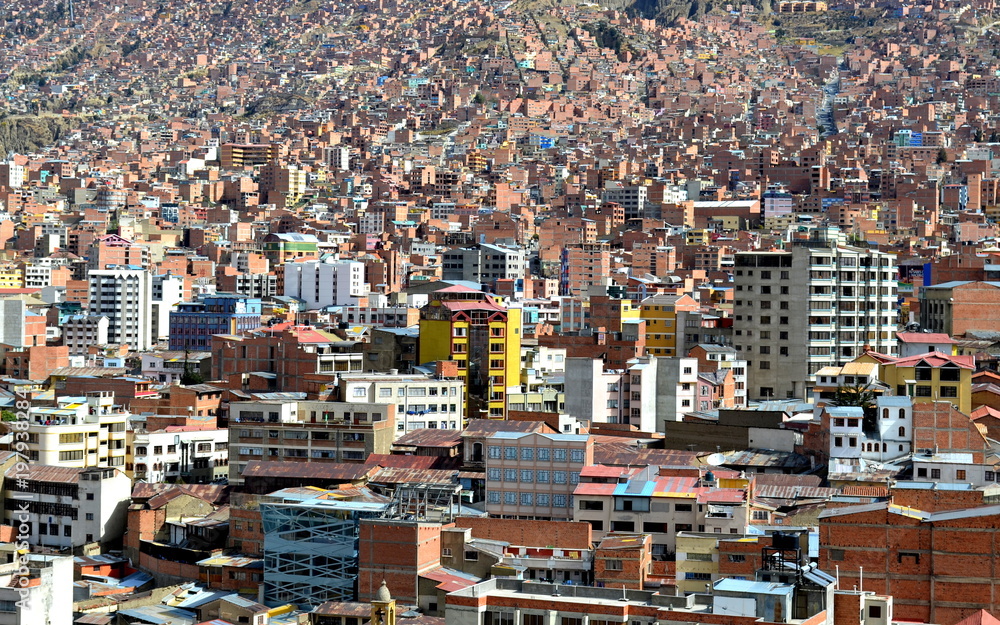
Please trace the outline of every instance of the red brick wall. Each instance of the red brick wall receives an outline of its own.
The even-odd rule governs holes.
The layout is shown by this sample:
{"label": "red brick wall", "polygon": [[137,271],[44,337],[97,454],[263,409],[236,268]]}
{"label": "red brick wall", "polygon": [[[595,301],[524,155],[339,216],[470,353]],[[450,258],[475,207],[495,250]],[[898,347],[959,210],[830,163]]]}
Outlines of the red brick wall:
{"label": "red brick wall", "polygon": [[[851,589],[862,584],[859,572],[863,567],[863,589],[894,596],[894,615],[902,619],[941,623],[954,623],[979,609],[994,612],[1000,608],[1000,568],[997,564],[1000,553],[1000,514],[930,523],[908,516],[877,510],[820,519],[820,568],[831,573],[839,567],[840,588]],[[831,559],[831,549],[843,550],[843,558]]]}
{"label": "red brick wall", "polygon": [[985,441],[970,417],[961,412],[949,402],[933,402],[931,403],[915,403],[913,410],[913,435],[914,449],[936,449],[941,452],[973,453],[973,463],[984,463]]}
{"label": "red brick wall", "polygon": [[358,592],[360,601],[371,601],[384,579],[394,598],[405,603],[417,603],[417,576],[440,565],[441,541],[441,525],[426,523],[391,523],[375,521],[362,521],[359,530],[359,555]]}

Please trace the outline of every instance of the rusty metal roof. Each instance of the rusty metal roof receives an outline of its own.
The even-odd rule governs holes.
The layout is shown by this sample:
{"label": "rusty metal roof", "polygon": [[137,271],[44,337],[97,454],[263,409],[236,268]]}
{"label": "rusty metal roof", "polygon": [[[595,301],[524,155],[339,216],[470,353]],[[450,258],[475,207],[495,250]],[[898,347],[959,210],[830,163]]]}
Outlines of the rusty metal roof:
{"label": "rusty metal roof", "polygon": [[521,432],[525,433],[540,432],[556,432],[547,424],[540,421],[517,421],[493,419],[470,419],[466,429],[460,433],[462,437],[485,437],[497,432]]}
{"label": "rusty metal roof", "polygon": [[452,448],[458,446],[461,442],[461,431],[457,430],[424,428],[425,429],[416,429],[404,435],[395,441],[394,446],[434,447],[443,448]]}
{"label": "rusty metal roof", "polygon": [[13,467],[7,471],[7,477],[17,477],[19,481],[22,479],[30,481],[71,484],[75,484],[79,482],[80,474],[87,469],[45,465],[28,465],[26,472],[22,471],[15,476],[13,472]]}
{"label": "rusty metal roof", "polygon": [[458,471],[427,469],[391,468],[380,468],[371,478],[371,482],[381,484],[401,484],[414,483],[453,484],[457,483]]}
{"label": "rusty metal roof", "polygon": [[624,443],[611,443],[594,446],[594,464],[621,466],[698,466],[696,452],[687,451],[643,448],[637,447]]}
{"label": "rusty metal roof", "polygon": [[369,477],[376,472],[379,468],[362,464],[344,463],[251,461],[249,461],[241,474],[244,479],[256,477],[274,477],[316,479],[324,479],[336,481],[358,481]]}

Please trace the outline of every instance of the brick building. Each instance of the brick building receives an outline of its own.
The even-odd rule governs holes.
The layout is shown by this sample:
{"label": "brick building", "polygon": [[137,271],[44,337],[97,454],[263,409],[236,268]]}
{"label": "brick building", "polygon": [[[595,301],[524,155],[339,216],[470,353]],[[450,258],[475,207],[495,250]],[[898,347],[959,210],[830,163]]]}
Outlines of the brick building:
{"label": "brick building", "polygon": [[983,608],[993,612],[1000,610],[1000,578],[996,569],[1000,556],[1000,505],[983,506],[981,491],[952,491],[923,489],[910,492],[895,490],[892,502],[850,506],[825,510],[820,516],[820,567],[827,571],[839,570],[841,587],[873,591],[893,596],[896,616],[902,619],[926,622],[954,623]]}

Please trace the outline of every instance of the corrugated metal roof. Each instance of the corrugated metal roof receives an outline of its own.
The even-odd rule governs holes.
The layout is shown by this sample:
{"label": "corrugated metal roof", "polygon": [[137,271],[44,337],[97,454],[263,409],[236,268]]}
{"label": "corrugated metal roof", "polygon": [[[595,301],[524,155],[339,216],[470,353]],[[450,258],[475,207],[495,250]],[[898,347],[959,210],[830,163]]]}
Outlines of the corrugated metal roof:
{"label": "corrugated metal roof", "polygon": [[391,468],[380,468],[370,479],[371,483],[396,485],[397,484],[406,484],[425,483],[453,485],[457,483],[458,472],[451,470],[417,469],[390,467]]}
{"label": "corrugated metal roof", "polygon": [[461,442],[461,431],[457,430],[424,428],[414,430],[404,435],[395,441],[394,446],[401,446],[430,447],[441,448],[450,448],[458,446]]}
{"label": "corrugated metal roof", "polygon": [[79,482],[80,474],[87,469],[45,465],[28,465],[26,470],[14,475],[14,467],[8,470],[7,476],[31,481],[57,483],[71,484],[75,484]]}
{"label": "corrugated metal roof", "polygon": [[242,478],[267,477],[274,477],[320,479],[325,479],[337,481],[357,481],[371,476],[378,468],[361,464],[339,463],[295,462],[249,461],[242,474]]}

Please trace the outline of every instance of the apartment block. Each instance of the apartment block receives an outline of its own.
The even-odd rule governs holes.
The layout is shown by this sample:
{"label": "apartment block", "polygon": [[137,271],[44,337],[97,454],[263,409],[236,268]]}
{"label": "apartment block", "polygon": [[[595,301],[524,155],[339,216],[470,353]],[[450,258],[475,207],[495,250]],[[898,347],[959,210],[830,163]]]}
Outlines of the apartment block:
{"label": "apartment block", "polygon": [[530,518],[542,520],[568,520],[574,517],[573,492],[580,479],[580,471],[593,463],[593,441],[588,435],[505,432],[497,432],[487,439],[486,468],[486,510],[492,516]]}
{"label": "apartment block", "polygon": [[573,520],[590,522],[596,541],[608,533],[643,533],[652,535],[652,555],[655,560],[667,559],[676,549],[675,537],[677,533],[694,531],[724,534],[744,534],[749,521],[749,510],[744,489],[719,488],[710,471],[700,478],[659,475],[659,466],[631,470],[599,465],[585,469],[574,494]]}
{"label": "apartment block", "polygon": [[362,463],[372,454],[389,454],[395,437],[396,404],[303,401],[289,400],[260,401],[232,402],[230,406],[229,436],[228,446],[231,454],[229,477],[231,483],[238,483],[248,462],[257,460],[308,463],[313,462]]}
{"label": "apartment block", "polygon": [[752,399],[805,398],[811,394],[817,372],[825,366],[840,366],[871,350],[893,355],[896,350],[896,274],[894,256],[885,253],[831,244],[827,246],[797,244],[789,251],[740,253],[736,255],[734,317],[734,343],[748,367],[748,397]]}
{"label": "apartment block", "polygon": [[113,393],[106,391],[87,392],[85,397],[59,397],[54,407],[33,406],[29,413],[27,457],[31,460],[43,465],[73,468],[100,467],[117,467],[124,468],[126,456],[126,422],[128,415],[115,402]]}
{"label": "apartment block", "polygon": [[131,480],[120,470],[113,468],[74,468],[32,464],[28,466],[27,477],[17,474],[14,480],[14,469],[9,469],[5,483],[6,511],[4,521],[6,525],[17,526],[25,521],[21,518],[23,507],[27,506],[29,544],[55,549],[74,549],[98,543],[104,547],[116,543],[124,531],[125,521],[125,507],[131,494]]}

